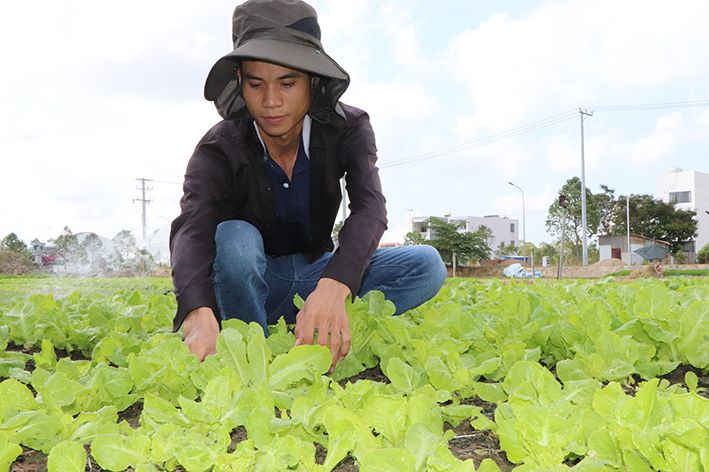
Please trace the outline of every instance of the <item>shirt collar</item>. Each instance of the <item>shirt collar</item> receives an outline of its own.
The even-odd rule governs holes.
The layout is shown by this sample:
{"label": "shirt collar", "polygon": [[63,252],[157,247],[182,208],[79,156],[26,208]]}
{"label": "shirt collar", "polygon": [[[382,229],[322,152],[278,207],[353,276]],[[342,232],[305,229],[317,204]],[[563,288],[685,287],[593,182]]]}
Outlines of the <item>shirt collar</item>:
{"label": "shirt collar", "polygon": [[[310,116],[306,115],[304,118],[302,130],[302,141],[304,149],[305,154],[309,161],[309,150],[311,130],[312,124],[312,120]],[[266,146],[263,141],[259,130],[257,125],[254,120],[253,124],[257,134],[259,140],[264,148],[264,152],[266,152]]]}

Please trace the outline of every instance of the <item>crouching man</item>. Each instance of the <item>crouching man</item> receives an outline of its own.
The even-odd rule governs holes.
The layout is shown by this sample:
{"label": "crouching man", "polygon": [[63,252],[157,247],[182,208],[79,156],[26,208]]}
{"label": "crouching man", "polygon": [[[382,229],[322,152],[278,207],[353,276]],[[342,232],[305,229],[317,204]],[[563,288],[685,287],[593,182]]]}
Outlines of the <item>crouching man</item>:
{"label": "crouching man", "polygon": [[[398,315],[425,302],[439,292],[447,272],[436,250],[426,245],[376,249],[386,226],[386,211],[379,178],[374,135],[366,112],[337,101],[349,86],[349,75],[323,51],[316,11],[300,0],[251,0],[237,7],[233,16],[233,51],[217,61],[206,80],[205,97],[214,103],[224,120],[211,129],[198,144],[186,170],[180,216],[173,222],[170,241],[174,285],[178,303],[173,330],[184,327],[185,344],[201,359],[214,353],[221,320],[235,318],[260,324],[268,336],[268,326],[282,317],[295,327],[296,344],[312,344],[317,331],[317,343],[330,346],[333,367],[348,354],[351,340],[345,302],[348,297],[379,289],[395,304]],[[339,245],[335,252],[331,236],[341,200],[340,179],[345,175],[350,212],[339,234]],[[306,301],[299,312],[292,300],[297,293]]]}

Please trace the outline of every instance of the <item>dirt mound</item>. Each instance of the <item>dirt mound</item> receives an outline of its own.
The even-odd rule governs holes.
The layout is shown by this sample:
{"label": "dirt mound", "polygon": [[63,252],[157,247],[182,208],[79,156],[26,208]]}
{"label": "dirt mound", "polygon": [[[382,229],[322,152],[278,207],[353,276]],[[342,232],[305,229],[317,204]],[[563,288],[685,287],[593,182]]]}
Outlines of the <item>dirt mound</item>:
{"label": "dirt mound", "polygon": [[627,267],[627,263],[622,261],[622,260],[614,258],[609,258],[611,259],[605,259],[595,263],[590,266],[593,267],[599,267],[620,266],[618,267],[623,266]]}
{"label": "dirt mound", "polygon": [[628,277],[632,279],[641,278],[659,278],[660,276],[655,270],[652,266],[648,265],[646,266],[642,266],[634,270]]}
{"label": "dirt mound", "polygon": [[532,266],[531,265],[525,262],[513,259],[506,259],[496,266],[496,267],[501,268],[509,267],[511,265],[517,263],[521,264],[522,266],[526,268],[530,268]]}
{"label": "dirt mound", "polygon": [[23,275],[38,272],[37,267],[32,260],[25,255],[16,251],[0,250],[0,274],[15,275]]}

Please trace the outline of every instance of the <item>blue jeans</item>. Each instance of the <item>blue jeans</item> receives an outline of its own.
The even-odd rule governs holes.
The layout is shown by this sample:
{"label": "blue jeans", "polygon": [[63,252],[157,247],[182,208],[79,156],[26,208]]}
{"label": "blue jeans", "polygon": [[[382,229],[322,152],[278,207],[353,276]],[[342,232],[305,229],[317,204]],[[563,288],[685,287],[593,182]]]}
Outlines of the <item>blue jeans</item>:
{"label": "blue jeans", "polygon": [[[321,275],[332,255],[327,253],[310,265],[302,254],[277,257],[272,257],[265,254],[261,235],[255,227],[244,221],[232,220],[221,223],[217,228],[215,239],[217,250],[214,266],[213,284],[222,319],[238,318],[248,323],[253,321],[261,325],[268,336],[268,324],[274,324],[283,316],[287,323],[294,323],[298,311],[293,302],[296,293],[304,300],[314,291]],[[431,246],[419,245],[377,249],[363,276],[358,296],[362,296],[373,289],[383,292],[386,298],[394,303],[397,315],[416,307],[435,296],[442,286],[448,273],[437,251]]]}

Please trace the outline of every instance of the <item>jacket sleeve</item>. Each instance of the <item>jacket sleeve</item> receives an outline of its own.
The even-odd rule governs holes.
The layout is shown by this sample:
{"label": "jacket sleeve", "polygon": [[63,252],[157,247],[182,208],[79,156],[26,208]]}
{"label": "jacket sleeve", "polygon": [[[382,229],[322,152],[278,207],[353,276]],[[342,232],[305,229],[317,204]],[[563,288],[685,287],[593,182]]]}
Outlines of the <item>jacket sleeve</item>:
{"label": "jacket sleeve", "polygon": [[324,271],[322,277],[338,280],[349,287],[353,296],[358,293],[362,277],[372,257],[387,226],[386,207],[376,163],[377,159],[374,133],[366,113],[362,112],[352,124],[342,131],[338,144],[338,153],[340,162],[346,174],[346,184],[350,213],[339,233],[339,245]]}
{"label": "jacket sleeve", "polygon": [[216,245],[214,239],[216,228],[221,219],[219,205],[229,185],[229,176],[233,175],[226,157],[227,140],[215,133],[210,132],[199,143],[188,164],[183,188],[184,192],[181,202],[181,215],[174,220],[171,227],[170,242],[171,259],[173,282],[178,304],[177,312],[173,322],[173,330],[177,332],[188,314],[193,310],[200,307],[211,307],[220,322],[220,317],[212,282],[213,271],[212,267],[216,254]]}

